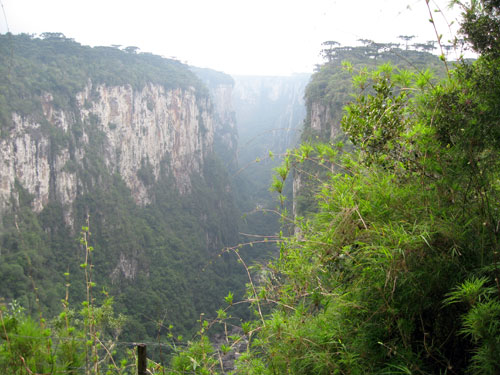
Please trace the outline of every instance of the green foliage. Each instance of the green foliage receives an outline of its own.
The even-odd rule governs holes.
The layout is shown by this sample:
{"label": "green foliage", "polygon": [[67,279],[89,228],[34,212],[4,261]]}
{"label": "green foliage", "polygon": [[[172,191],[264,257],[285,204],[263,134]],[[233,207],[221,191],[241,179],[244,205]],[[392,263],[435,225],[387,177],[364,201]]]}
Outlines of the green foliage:
{"label": "green foliage", "polygon": [[129,85],[138,90],[151,83],[158,84],[168,89],[182,88],[187,89],[194,87],[197,95],[201,98],[208,96],[208,91],[200,80],[191,72],[187,66],[175,60],[167,59],[148,53],[132,53],[111,47],[93,47],[83,46],[71,39],[65,38],[62,34],[52,35],[43,35],[39,38],[24,34],[18,35],[6,34],[0,36],[0,127],[3,135],[11,126],[11,112],[24,116],[32,116],[39,120],[43,119],[44,98],[49,92],[52,96],[52,103],[56,109],[74,110],[76,103],[73,102],[76,94],[84,89],[90,79],[94,85],[104,84],[112,86],[121,85]]}
{"label": "green foliage", "polygon": [[202,336],[198,341],[189,343],[187,350],[181,351],[177,356],[173,357],[171,370],[167,373],[174,375],[175,374],[195,374],[206,375],[215,373],[211,370],[218,364],[217,360],[212,357],[213,349],[211,344],[206,336]]}
{"label": "green foliage", "polygon": [[115,362],[112,356],[118,337],[115,333],[120,331],[123,322],[121,318],[115,318],[110,299],[103,306],[95,306],[93,313],[93,319],[99,328],[95,338],[98,342],[92,356],[86,354],[89,341],[85,337],[85,327],[88,315],[85,309],[78,313],[69,308],[67,298],[63,304],[65,308],[57,317],[47,322],[43,319],[33,320],[15,300],[9,304],[9,308],[0,310],[0,370],[6,374],[87,374],[110,373],[103,369],[113,369],[112,374],[123,374],[128,373],[124,365],[119,367]]}
{"label": "green foliage", "polygon": [[[244,270],[230,254],[222,254],[223,247],[238,243],[238,213],[231,190],[229,178],[218,157],[207,157],[203,178],[193,177],[192,193],[181,196],[172,180],[167,177],[149,186],[156,203],[145,207],[137,207],[120,176],[109,174],[98,158],[86,160],[88,167],[85,171],[77,170],[88,191],[78,196],[73,207],[75,225],[85,225],[85,218],[89,213],[92,230],[92,264],[94,297],[97,303],[104,303],[105,296],[98,292],[103,288],[114,298],[115,310],[130,317],[130,321],[124,328],[122,337],[127,340],[145,340],[155,338],[160,330],[157,321],[163,318],[174,325],[175,334],[190,336],[195,330],[195,319],[202,310],[214,315],[230,288],[234,293],[235,299],[243,298],[245,282]],[[75,235],[65,223],[65,208],[55,202],[51,203],[39,214],[34,213],[29,205],[30,199],[20,190],[21,201],[12,214],[3,216],[3,230],[0,238],[1,274],[0,294],[8,301],[16,297],[32,315],[41,311],[50,316],[59,313],[61,296],[65,293],[63,273],[69,272],[72,278],[69,289],[72,304],[86,300],[84,271],[90,267],[78,242],[74,240]],[[238,306],[239,313],[234,315],[245,316],[245,306]],[[144,165],[145,178],[151,179],[146,161]],[[120,267],[122,262],[132,273],[125,273]],[[98,149],[88,154],[94,156],[102,154]],[[244,257],[253,255],[242,251]]]}
{"label": "green foliage", "polygon": [[472,373],[481,374],[497,374],[500,370],[500,366],[498,360],[500,353],[500,303],[497,289],[488,285],[493,285],[488,278],[484,277],[467,280],[454,290],[449,293],[449,297],[445,300],[446,304],[459,303],[467,303],[469,310],[462,318],[463,326],[461,333],[469,338],[477,345],[477,349],[473,352],[471,368]]}
{"label": "green foliage", "polygon": [[[345,146],[340,152],[348,152],[353,145],[358,146],[363,143],[370,147],[371,158],[385,158],[386,153],[396,154],[400,147],[397,141],[390,139],[404,127],[409,115],[406,108],[412,104],[413,90],[421,91],[436,81],[432,72],[443,75],[445,70],[437,57],[429,53],[412,50],[403,50],[392,44],[384,45],[362,40],[364,47],[332,47],[329,61],[319,66],[306,89],[305,97],[308,110],[303,132],[301,137],[302,145],[324,142],[334,146],[330,150],[338,152],[337,145],[340,141]],[[296,215],[307,217],[317,211],[315,195],[318,191],[318,181],[326,177],[329,170],[317,160],[313,162],[307,159],[294,169],[294,182],[296,186],[294,194]],[[377,126],[371,126],[371,113],[374,109],[379,111],[373,119]],[[383,143],[385,149],[379,153],[375,152],[379,146],[374,141]],[[350,138],[346,136],[346,130],[353,134]],[[322,152],[318,151],[321,156],[330,147],[326,147]],[[348,129],[342,129],[342,120]],[[373,103],[360,103],[364,101],[370,101]]]}
{"label": "green foliage", "polygon": [[[364,151],[366,157],[383,163],[381,159],[401,157],[401,162],[408,157],[402,154],[402,146],[399,138],[410,128],[411,116],[412,95],[409,91],[414,89],[417,74],[403,70],[393,73],[394,68],[390,64],[386,64],[369,73],[363,70],[360,74],[363,78],[362,83],[357,82],[363,94],[358,96],[356,101],[345,107],[346,114],[342,120],[343,129],[348,134],[353,144]],[[368,87],[375,92],[365,96],[364,91]],[[429,77],[427,84],[423,88],[431,82]]]}
{"label": "green foliage", "polygon": [[[296,220],[296,235],[283,238],[279,259],[266,265],[257,295],[267,314],[254,322],[255,336],[250,349],[239,361],[239,373],[251,373],[254,365],[263,374],[377,374],[498,373],[500,325],[499,244],[500,200],[500,148],[498,130],[500,99],[497,55],[489,50],[476,63],[459,63],[446,81],[437,84],[427,72],[415,73],[388,65],[359,70],[354,82],[360,90],[346,110],[341,126],[355,149],[306,144],[289,154],[291,167],[301,169],[306,162],[325,173],[315,174],[317,211],[304,220]],[[490,20],[497,21],[496,7],[483,5]],[[275,176],[273,189],[279,193],[282,182],[280,168]],[[319,98],[323,98],[324,88],[317,86]]]}
{"label": "green foliage", "polygon": [[[302,137],[302,141],[324,142],[333,141],[341,135],[338,125],[343,115],[343,107],[351,102],[353,94],[357,95],[357,90],[369,90],[372,86],[367,82],[372,74],[380,74],[379,83],[383,83],[384,64],[391,64],[395,70],[400,70],[400,74],[397,80],[401,82],[401,87],[409,87],[404,83],[409,83],[410,75],[416,75],[417,79],[427,85],[430,78],[427,70],[438,72],[440,76],[444,74],[444,70],[438,58],[430,53],[411,50],[403,50],[394,45],[383,47],[379,46],[349,47],[338,47],[337,52],[334,58],[319,66],[307,87],[305,95],[308,113]],[[311,115],[313,115],[313,106],[323,106],[314,108],[316,116],[321,116],[321,129],[311,129]],[[372,73],[368,74],[368,69],[378,67]],[[353,77],[352,72],[360,73]],[[374,47],[379,52],[374,52]]]}
{"label": "green foliage", "polygon": [[496,0],[476,0],[465,3],[457,0],[453,0],[452,3],[460,5],[462,9],[463,22],[461,24],[461,31],[476,52],[498,58],[500,49],[500,33],[498,28],[499,22],[500,6]]}
{"label": "green foliage", "polygon": [[[241,260],[239,245],[231,248],[249,275],[247,298],[254,310],[256,320],[244,322],[236,334],[228,334],[229,309],[239,304],[233,293],[199,295],[200,299],[224,298],[229,308],[218,310],[215,320],[198,319],[198,339],[179,349],[173,339],[170,374],[214,374],[223,372],[221,356],[235,349],[244,337],[248,342],[237,362],[235,374],[447,374],[456,373],[493,374],[499,373],[500,323],[499,239],[500,207],[499,61],[496,44],[488,41],[476,48],[485,54],[471,66],[461,62],[445,82],[435,83],[428,72],[416,73],[387,64],[375,69],[360,69],[348,64],[346,69],[359,72],[354,81],[360,91],[348,106],[341,126],[352,145],[307,144],[287,153],[284,164],[277,169],[270,189],[278,193],[286,223],[285,188],[292,169],[311,164],[316,188],[311,197],[318,207],[306,219],[296,218],[294,236],[279,235],[279,258],[252,270]],[[113,317],[108,298],[99,307],[90,296],[96,282],[91,278],[92,264],[100,264],[97,275],[113,270],[98,248],[107,248],[115,258],[124,251],[151,273],[138,277],[136,286],[121,280],[114,292],[124,292],[120,297],[132,299],[133,305],[161,306],[161,299],[152,292],[144,299],[144,287],[154,279],[166,284],[163,272],[172,274],[174,280],[186,276],[185,258],[202,270],[201,252],[186,254],[185,248],[202,249],[203,237],[191,233],[203,233],[217,245],[231,242],[234,231],[221,229],[220,220],[234,230],[232,202],[221,192],[228,181],[216,158],[208,161],[203,183],[197,180],[190,198],[173,200],[168,178],[155,187],[156,206],[139,209],[133,205],[118,176],[107,192],[98,188],[76,204],[79,215],[88,210],[97,222],[95,252],[87,240],[88,226],[83,228],[85,257],[82,261],[87,297],[81,309],[83,330],[95,365],[99,356],[98,333],[107,331],[103,324],[118,328],[123,319]],[[47,340],[42,346],[6,337],[17,329],[41,340],[50,336],[40,320],[40,327],[15,309],[2,315],[0,365],[23,372],[29,359],[29,367],[44,373],[59,365]],[[31,231],[11,233],[1,239],[9,246],[9,256],[16,256],[19,248],[27,252],[43,240],[37,216],[19,208],[20,224]],[[479,15],[497,27],[497,5],[484,1],[471,8],[463,26],[473,43],[479,38],[474,27],[483,28]],[[210,343],[206,331],[217,323],[223,324],[225,342],[218,349]],[[78,348],[68,347],[65,364],[81,361]],[[233,263],[226,262],[210,276],[229,273]],[[105,221],[112,216],[123,219],[116,228],[107,228]],[[145,252],[153,253],[158,269],[146,263]],[[187,287],[182,297],[174,301],[184,313]],[[73,313],[66,307],[58,322],[64,322]],[[194,230],[181,237],[175,229],[190,227]],[[18,216],[11,217],[4,225],[18,226]],[[57,207],[51,207],[46,219],[59,214]],[[6,274],[20,272],[9,262]],[[316,86],[323,97],[329,84]],[[199,287],[208,280],[197,274],[198,282]],[[174,338],[173,327],[168,327],[168,338]],[[16,325],[17,319],[23,322],[22,330]],[[169,306],[169,314],[176,313],[175,307]],[[101,168],[97,159],[92,167]],[[101,173],[101,178],[115,178]],[[176,214],[169,219],[165,212]],[[158,365],[157,372],[167,370]]]}
{"label": "green foliage", "polygon": [[[414,354],[421,352],[440,358],[444,355],[437,349],[439,340],[446,341],[450,331],[457,330],[457,323],[449,320],[449,311],[443,311],[440,298],[430,303],[431,295],[443,296],[458,278],[460,268],[451,253],[442,253],[434,245],[448,235],[427,221],[426,210],[441,210],[438,206],[431,207],[422,205],[432,197],[429,191],[415,189],[419,184],[401,184],[396,176],[381,169],[369,170],[354,160],[350,160],[349,173],[332,176],[319,195],[320,212],[301,228],[300,237],[287,239],[280,260],[269,266],[271,275],[265,287],[265,298],[279,303],[262,328],[260,346],[265,353],[271,373],[319,374],[342,373],[372,373],[396,366],[406,366],[413,371],[426,367]],[[435,334],[432,338],[436,343],[436,348],[426,347],[426,332],[442,331],[442,336]],[[436,273],[436,266],[444,261],[447,268],[440,266],[441,271]]]}

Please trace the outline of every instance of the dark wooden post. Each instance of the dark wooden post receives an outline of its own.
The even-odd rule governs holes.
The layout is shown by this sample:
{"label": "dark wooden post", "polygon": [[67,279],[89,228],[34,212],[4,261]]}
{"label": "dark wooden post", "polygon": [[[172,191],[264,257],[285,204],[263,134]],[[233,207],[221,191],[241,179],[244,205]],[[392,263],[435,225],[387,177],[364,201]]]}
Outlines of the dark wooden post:
{"label": "dark wooden post", "polygon": [[146,345],[144,344],[137,344],[137,374],[140,375],[147,375],[147,362],[146,349]]}

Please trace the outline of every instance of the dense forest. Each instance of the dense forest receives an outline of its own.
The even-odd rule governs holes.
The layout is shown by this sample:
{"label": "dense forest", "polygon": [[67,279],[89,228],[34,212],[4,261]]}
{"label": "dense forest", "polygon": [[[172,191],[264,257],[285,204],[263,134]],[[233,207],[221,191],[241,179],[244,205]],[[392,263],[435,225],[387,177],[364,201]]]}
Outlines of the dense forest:
{"label": "dense forest", "polygon": [[[198,333],[186,343],[168,323],[161,322],[157,341],[147,344],[156,349],[148,363],[148,372],[155,374],[420,374],[500,374],[500,281],[499,277],[500,201],[500,5],[494,0],[478,0],[462,8],[461,34],[478,57],[475,61],[446,62],[445,56],[435,57],[427,53],[397,49],[385,51],[373,42],[358,48],[347,48],[328,43],[327,62],[318,68],[305,92],[308,113],[299,147],[287,151],[281,166],[276,167],[270,189],[275,192],[282,225],[274,260],[250,266],[242,258],[243,247],[229,245],[225,250],[239,261],[247,278],[247,292],[242,301],[227,289],[215,315],[193,318]],[[7,373],[27,374],[136,373],[133,345],[119,340],[116,335],[127,325],[125,316],[114,313],[111,299],[93,300],[88,293],[100,268],[92,269],[86,259],[94,252],[89,235],[108,239],[99,246],[112,246],[115,241],[131,242],[130,232],[145,235],[145,222],[167,228],[201,225],[189,213],[198,212],[203,193],[211,200],[220,190],[210,188],[230,178],[220,171],[195,187],[189,201],[165,198],[174,191],[165,183],[156,207],[137,208],[128,197],[97,190],[85,197],[96,209],[111,204],[113,213],[130,221],[122,232],[101,233],[105,222],[82,226],[79,248],[86,260],[79,265],[82,270],[81,306],[68,299],[69,282],[62,280],[57,292],[63,302],[63,312],[49,320],[25,312],[22,298],[0,310],[0,368]],[[63,232],[45,231],[45,218],[62,222],[58,206],[35,216],[26,206],[2,224],[12,230],[2,237],[2,257],[11,256],[9,285],[24,280],[18,296],[27,295],[32,275],[16,278],[16,263],[35,241],[43,249],[57,249]],[[173,244],[174,232],[161,236],[163,230],[149,234],[147,249],[178,245],[184,257],[190,254],[180,247],[189,236]],[[210,223],[224,218],[221,229],[234,225],[233,217],[216,205],[204,208]],[[156,211],[166,202],[178,202],[172,222],[164,223]],[[233,318],[246,302],[254,315],[241,322]],[[287,201],[301,198],[303,207],[294,216]],[[311,181],[288,194],[298,175]],[[158,306],[150,299],[133,301],[153,309]],[[138,297],[147,291],[144,285],[127,296]],[[186,276],[177,262],[171,271]],[[113,200],[119,198],[129,204],[122,209]],[[118,179],[113,188],[126,190]],[[277,240],[266,236],[254,242]],[[20,198],[30,200],[20,187]],[[117,298],[114,309],[123,310]],[[179,303],[186,303],[186,296],[179,296]],[[211,163],[220,163],[214,155]],[[22,222],[22,230],[13,230]]]}

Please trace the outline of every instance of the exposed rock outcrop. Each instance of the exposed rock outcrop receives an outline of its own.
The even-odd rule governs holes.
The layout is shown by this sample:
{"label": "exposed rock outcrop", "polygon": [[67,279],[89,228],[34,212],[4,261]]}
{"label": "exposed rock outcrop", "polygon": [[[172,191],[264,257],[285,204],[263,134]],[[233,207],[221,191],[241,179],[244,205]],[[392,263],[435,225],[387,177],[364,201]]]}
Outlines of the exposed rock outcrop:
{"label": "exposed rock outcrop", "polygon": [[[159,178],[161,173],[171,173],[181,195],[191,190],[191,175],[200,174],[204,158],[213,148],[215,126],[211,102],[207,96],[198,96],[194,89],[177,89],[167,90],[162,86],[150,84],[139,90],[134,90],[130,85],[120,86],[93,85],[90,81],[85,89],[76,95],[73,111],[61,111],[54,105],[52,96],[49,92],[41,96],[43,119],[12,115],[13,129],[0,140],[0,213],[19,201],[19,187],[31,195],[33,209],[39,213],[52,198],[67,207],[67,221],[71,224],[71,205],[79,192],[86,188],[78,171],[84,168],[84,160],[95,157],[102,161],[109,173],[119,173],[125,182],[137,204],[142,205],[150,203],[152,198],[148,188]],[[218,112],[223,114],[224,102],[216,100]],[[92,184],[98,183],[99,176],[93,176]],[[89,147],[91,143],[100,147]],[[230,95],[221,92],[222,97]]]}
{"label": "exposed rock outcrop", "polygon": [[235,112],[233,106],[233,95],[235,83],[232,77],[224,73],[206,68],[191,67],[191,69],[205,84],[209,89],[214,111],[214,150],[225,164],[229,171],[233,172],[237,169],[238,163],[237,159],[238,137],[238,131],[236,125],[236,121]]}
{"label": "exposed rock outcrop", "polygon": [[276,153],[282,153],[288,148],[293,146],[297,140],[306,112],[304,100],[304,91],[310,76],[306,74],[298,74],[293,76],[283,77],[249,76],[235,76],[235,85],[233,99],[236,110],[239,133],[242,146],[242,156],[245,160],[245,149],[250,148],[259,150],[258,154],[253,153],[247,160],[242,161],[246,163],[258,156],[262,156],[270,150]]}

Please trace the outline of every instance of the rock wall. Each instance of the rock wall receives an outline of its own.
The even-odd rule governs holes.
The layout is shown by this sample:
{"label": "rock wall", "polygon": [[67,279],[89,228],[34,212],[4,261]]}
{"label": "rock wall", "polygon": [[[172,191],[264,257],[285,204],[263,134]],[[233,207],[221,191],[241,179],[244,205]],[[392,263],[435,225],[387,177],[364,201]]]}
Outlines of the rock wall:
{"label": "rock wall", "polygon": [[234,170],[237,166],[238,133],[234,109],[232,100],[233,90],[233,84],[220,84],[211,88],[210,91],[214,106],[215,134],[215,138],[216,150],[229,168],[230,170]]}
{"label": "rock wall", "polygon": [[338,111],[332,114],[331,108],[322,103],[316,102],[309,103],[306,125],[310,127],[316,134],[320,134],[327,138],[321,140],[330,141],[342,134],[340,123],[342,111]]}
{"label": "rock wall", "polygon": [[189,67],[204,83],[209,90],[213,105],[214,113],[214,125],[215,131],[214,146],[214,150],[220,158],[225,164],[229,171],[234,172],[237,168],[238,164],[237,157],[237,152],[239,136],[236,121],[235,113],[233,105],[234,79],[225,73],[206,68]]}
{"label": "rock wall", "polygon": [[[333,106],[320,98],[312,98],[306,93],[306,108],[307,112],[303,127],[303,131],[301,139],[302,142],[323,142],[325,143],[338,141],[339,137],[343,135],[340,122],[342,117],[342,105],[337,102]],[[316,203],[314,196],[319,187],[310,176],[319,176],[323,173],[312,163],[305,162],[300,168],[293,171],[292,198],[292,212],[294,217],[307,216],[308,211],[313,212],[317,210]],[[300,235],[298,227],[295,227],[295,234]],[[314,81],[313,75],[312,81]]]}
{"label": "rock wall", "polygon": [[[191,190],[191,175],[200,174],[205,155],[212,151],[215,129],[211,100],[205,96],[198,96],[194,89],[185,90],[179,89],[165,90],[163,86],[148,84],[141,90],[134,90],[130,85],[120,86],[94,85],[89,81],[85,89],[75,96],[73,111],[57,110],[50,92],[41,96],[43,118],[37,119],[12,114],[11,131],[0,139],[0,213],[19,201],[19,187],[31,195],[33,209],[39,213],[52,198],[68,208],[67,220],[71,220],[71,206],[78,193],[86,189],[78,171],[83,169],[85,160],[92,156],[101,160],[110,174],[119,173],[129,188],[136,204],[145,205],[151,202],[150,185],[159,179],[161,173],[170,173],[175,180],[176,185],[181,195]],[[101,144],[100,148],[87,147],[96,143]],[[89,155],[99,149],[100,155]],[[98,175],[92,183],[98,183]]]}
{"label": "rock wall", "polygon": [[281,153],[294,145],[298,138],[306,112],[304,100],[304,91],[310,77],[307,73],[292,76],[280,77],[252,76],[236,76],[233,99],[242,149],[241,156],[245,157],[245,149],[252,148],[258,150],[259,155],[251,154],[243,163],[248,162],[256,156],[262,157],[261,153],[266,153],[270,150],[276,153]]}

